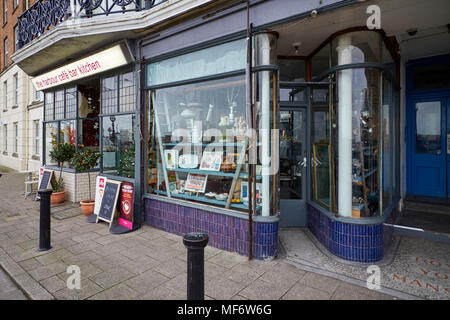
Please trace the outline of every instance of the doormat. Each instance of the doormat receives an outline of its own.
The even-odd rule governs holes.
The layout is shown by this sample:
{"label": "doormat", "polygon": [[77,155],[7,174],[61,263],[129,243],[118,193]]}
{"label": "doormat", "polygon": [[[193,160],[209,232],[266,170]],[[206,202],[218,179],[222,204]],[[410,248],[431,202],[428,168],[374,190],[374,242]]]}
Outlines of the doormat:
{"label": "doormat", "polygon": [[57,212],[52,212],[52,217],[58,220],[61,220],[77,216],[82,214],[81,207],[77,206],[71,206],[66,208],[55,211]]}

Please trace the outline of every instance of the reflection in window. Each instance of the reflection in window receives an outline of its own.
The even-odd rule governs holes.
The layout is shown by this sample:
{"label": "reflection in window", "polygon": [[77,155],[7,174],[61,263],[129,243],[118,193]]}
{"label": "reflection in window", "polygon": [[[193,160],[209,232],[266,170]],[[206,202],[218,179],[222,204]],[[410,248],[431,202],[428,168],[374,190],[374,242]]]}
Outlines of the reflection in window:
{"label": "reflection in window", "polygon": [[434,101],[432,102],[424,102],[416,103],[416,153],[440,154],[442,142],[441,139],[441,105],[440,101]]}
{"label": "reflection in window", "polygon": [[46,92],[45,95],[45,121],[49,121],[54,120],[54,93],[52,92]]}
{"label": "reflection in window", "polygon": [[57,165],[57,163],[50,158],[50,153],[58,143],[58,122],[51,122],[45,124],[45,139],[46,161],[46,165]]}
{"label": "reflection in window", "polygon": [[[59,143],[68,143],[74,146],[76,145],[76,120],[69,120],[67,121],[61,121],[60,124],[60,134]],[[70,163],[64,162],[63,166],[67,168],[71,167]]]}
{"label": "reflection in window", "polygon": [[102,134],[103,154],[103,172],[124,177],[134,178],[135,162],[135,146],[134,137],[136,121],[136,117],[133,113],[128,115],[113,116],[107,116],[103,117],[103,130]]}
{"label": "reflection in window", "polygon": [[55,92],[55,119],[63,119],[64,117],[64,90],[60,90]]}
{"label": "reflection in window", "polygon": [[116,113],[117,107],[117,102],[118,82],[117,75],[113,76],[102,79],[102,90],[101,94],[102,104],[102,114],[109,114]]}
{"label": "reflection in window", "polygon": [[119,93],[119,112],[130,112],[135,110],[136,93],[135,90],[135,81],[134,72],[124,73],[119,75],[120,90]]}

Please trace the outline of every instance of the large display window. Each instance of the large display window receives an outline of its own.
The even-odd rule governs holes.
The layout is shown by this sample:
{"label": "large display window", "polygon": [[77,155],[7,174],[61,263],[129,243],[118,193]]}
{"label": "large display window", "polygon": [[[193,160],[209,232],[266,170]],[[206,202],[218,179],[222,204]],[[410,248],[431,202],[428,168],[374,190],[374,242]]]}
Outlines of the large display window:
{"label": "large display window", "polygon": [[[276,105],[276,72],[261,70],[253,74],[254,121],[252,122],[246,104],[246,87],[245,72],[241,68],[245,67],[245,41],[238,40],[193,53],[148,65],[147,83],[150,88],[148,113],[147,192],[170,198],[196,202],[239,211],[248,212],[250,187],[256,215],[270,215],[278,209],[272,191],[278,187],[275,174],[277,161],[273,161],[273,157],[278,150],[277,145],[273,146],[271,142],[277,143],[277,138],[272,135],[271,129],[276,125],[277,117],[274,113]],[[164,66],[173,65],[176,70],[184,70],[182,78],[187,80],[181,83],[163,85],[162,81],[171,75]],[[203,76],[203,71],[209,76],[211,70],[205,67],[214,64],[216,59],[221,71],[234,72],[235,75],[212,76],[210,80],[196,81],[198,76]],[[257,156],[250,157],[248,150],[253,140]],[[255,169],[255,181],[249,185],[249,171]],[[191,74],[187,72],[187,66],[196,65]],[[221,48],[222,55],[214,55],[218,48]],[[249,131],[249,122],[253,124],[254,130]],[[254,132],[255,140],[250,139],[250,132]]]}
{"label": "large display window", "polygon": [[325,61],[326,48],[331,48],[330,57],[330,67],[336,70],[319,70],[315,74],[321,74],[325,80],[330,83],[329,88],[324,91],[330,96],[320,109],[312,103],[311,147],[311,157],[314,168],[311,172],[314,190],[312,200],[340,217],[352,218],[375,217],[381,216],[385,210],[389,209],[398,195],[398,160],[398,132],[399,124],[396,86],[394,85],[393,62],[379,32],[357,31],[339,35],[334,38],[317,53],[318,59],[313,56],[311,61],[320,60]]}

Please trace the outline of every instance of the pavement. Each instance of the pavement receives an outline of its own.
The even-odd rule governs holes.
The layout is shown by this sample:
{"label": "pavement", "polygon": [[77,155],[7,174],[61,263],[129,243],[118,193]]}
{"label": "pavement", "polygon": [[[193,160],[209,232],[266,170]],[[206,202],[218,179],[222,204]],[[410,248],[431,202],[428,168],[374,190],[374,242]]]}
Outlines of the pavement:
{"label": "pavement", "polygon": [[[33,197],[23,198],[25,175],[15,172],[4,172],[0,166],[0,173],[4,173],[0,180],[0,299],[67,300],[109,300],[113,299],[152,300],[186,300],[187,266],[187,253],[181,237],[144,225],[136,231],[119,235],[110,234],[107,223],[90,224],[82,214],[62,220],[51,218],[51,250],[38,252],[39,236],[39,202],[32,201]],[[399,288],[383,287],[379,290],[368,290],[365,279],[340,274],[331,269],[317,267],[318,260],[311,258],[309,264],[295,258],[291,251],[286,250],[286,243],[280,245],[281,251],[279,257],[269,261],[250,260],[246,257],[209,246],[205,247],[205,299],[224,300],[371,300],[420,299],[419,295],[412,295]],[[80,288],[73,288],[75,273],[68,272],[74,265],[80,272]],[[309,250],[321,249],[312,241]],[[368,266],[356,266],[363,271]],[[285,234],[281,240],[291,238]]]}

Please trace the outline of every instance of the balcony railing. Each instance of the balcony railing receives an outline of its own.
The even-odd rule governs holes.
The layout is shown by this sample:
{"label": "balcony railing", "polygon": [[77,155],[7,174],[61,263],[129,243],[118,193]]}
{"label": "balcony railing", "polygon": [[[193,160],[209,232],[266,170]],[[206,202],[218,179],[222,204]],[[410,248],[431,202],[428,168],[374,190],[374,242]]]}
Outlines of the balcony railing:
{"label": "balcony railing", "polygon": [[68,19],[72,17],[77,18],[88,18],[101,15],[107,15],[117,13],[123,13],[133,11],[139,11],[152,8],[168,0],[39,0],[21,15],[18,18],[18,47],[21,48],[26,44],[39,37],[48,30]]}

